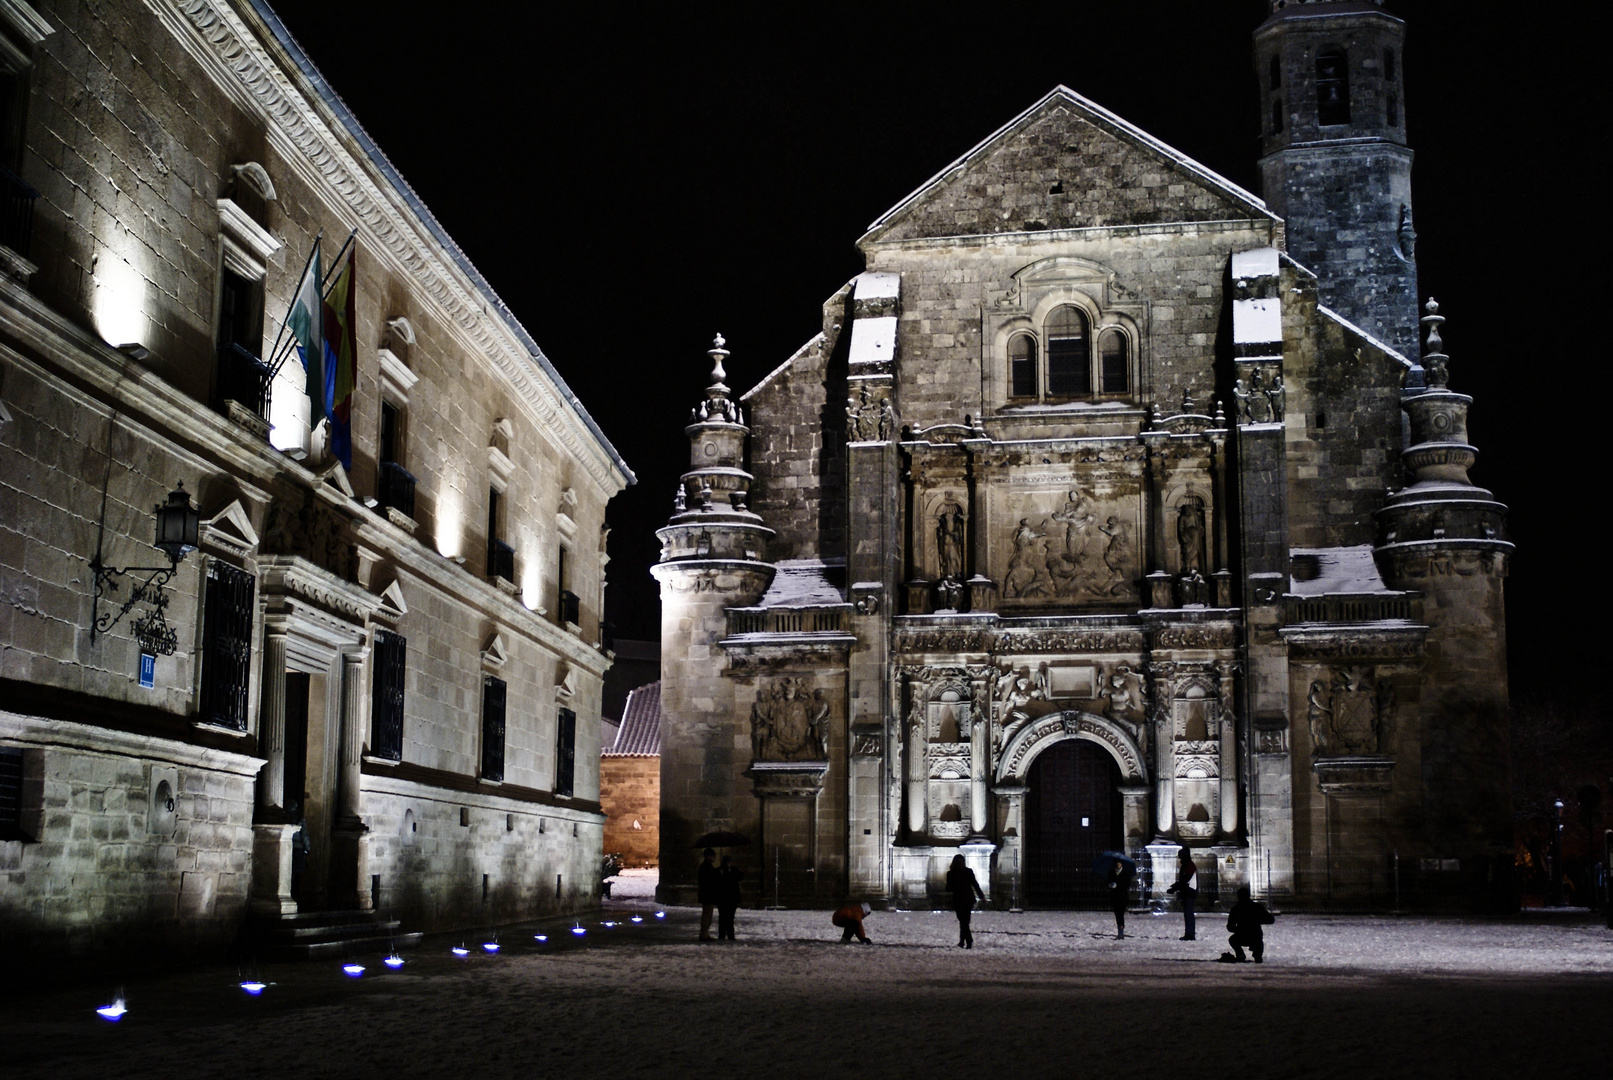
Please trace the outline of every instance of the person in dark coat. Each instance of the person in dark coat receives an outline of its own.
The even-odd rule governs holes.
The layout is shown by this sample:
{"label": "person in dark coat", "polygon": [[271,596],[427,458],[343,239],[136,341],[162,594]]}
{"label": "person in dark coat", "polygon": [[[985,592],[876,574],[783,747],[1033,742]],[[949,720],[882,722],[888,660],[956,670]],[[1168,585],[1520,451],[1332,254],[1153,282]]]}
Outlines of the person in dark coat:
{"label": "person in dark coat", "polygon": [[718,872],[714,863],[715,851],[711,848],[705,848],[703,855],[703,859],[697,873],[697,898],[702,907],[701,923],[699,941],[712,941],[711,929],[714,907],[717,901]]}
{"label": "person in dark coat", "polygon": [[1136,872],[1134,865],[1115,858],[1111,863],[1107,883],[1111,904],[1117,927],[1117,939],[1125,939],[1125,915],[1130,903],[1130,895]]}
{"label": "person in dark coat", "polygon": [[952,906],[958,920],[960,937],[958,944],[960,948],[973,949],[971,925],[972,910],[976,899],[985,900],[984,894],[972,869],[968,867],[962,854],[956,854],[946,876],[946,886],[952,897]]}
{"label": "person in dark coat", "polygon": [[718,940],[735,940],[735,915],[741,900],[741,872],[733,863],[732,856],[724,855],[717,871],[716,904],[718,911]]}
{"label": "person in dark coat", "polygon": [[865,944],[871,943],[863,928],[863,920],[871,911],[871,906],[866,903],[853,903],[842,906],[833,913],[831,921],[833,925],[843,929],[841,943],[849,943],[855,938]]}
{"label": "person in dark coat", "polygon": [[1179,853],[1178,872],[1176,882],[1166,890],[1168,894],[1175,894],[1180,897],[1184,918],[1184,933],[1181,940],[1186,941],[1196,940],[1195,929],[1195,912],[1194,907],[1198,891],[1197,886],[1197,869],[1188,847],[1183,844]]}
{"label": "person in dark coat", "polygon": [[1275,916],[1262,904],[1252,900],[1250,889],[1246,884],[1238,889],[1236,902],[1229,912],[1227,928],[1230,933],[1229,944],[1234,953],[1230,958],[1236,962],[1245,962],[1244,946],[1248,946],[1256,963],[1263,963],[1263,926],[1274,924]]}

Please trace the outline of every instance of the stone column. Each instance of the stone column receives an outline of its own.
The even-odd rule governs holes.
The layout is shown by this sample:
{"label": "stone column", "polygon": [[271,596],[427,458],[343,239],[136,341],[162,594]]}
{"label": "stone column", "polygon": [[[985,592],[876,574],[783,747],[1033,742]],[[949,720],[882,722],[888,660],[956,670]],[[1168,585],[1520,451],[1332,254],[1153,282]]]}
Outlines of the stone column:
{"label": "stone column", "polygon": [[1155,668],[1154,709],[1154,736],[1156,756],[1155,777],[1157,807],[1156,816],[1156,829],[1159,836],[1168,835],[1174,827],[1174,731],[1173,714],[1174,702],[1171,685],[1172,667],[1168,664],[1156,664]]}
{"label": "stone column", "polygon": [[971,836],[980,837],[985,835],[988,823],[987,795],[989,741],[989,726],[985,713],[971,706],[972,719],[971,728],[971,785],[970,818]]}
{"label": "stone column", "polygon": [[998,854],[995,879],[992,884],[994,901],[1000,904],[1006,901],[1010,911],[1022,910],[1023,893],[1022,868],[1023,838],[1023,808],[1026,786],[1020,780],[1006,780],[995,785],[994,790],[1003,807],[1000,847]]}
{"label": "stone column", "polygon": [[265,624],[262,670],[262,705],[259,716],[259,752],[267,761],[259,776],[256,793],[260,818],[284,810],[286,724],[287,631],[283,625]]}
{"label": "stone column", "polygon": [[[907,727],[907,755],[906,770],[907,826],[912,839],[922,841],[927,836],[927,770],[925,704],[916,699],[912,705]],[[916,687],[913,692],[915,698],[922,696],[922,687]]]}
{"label": "stone column", "polygon": [[371,910],[372,902],[368,871],[366,834],[368,830],[361,817],[361,771],[366,721],[363,669],[370,649],[363,647],[342,653],[343,684],[337,812],[332,830],[331,897],[336,904],[358,910]]}
{"label": "stone column", "polygon": [[1236,719],[1233,710],[1233,679],[1236,666],[1229,662],[1217,663],[1221,706],[1219,769],[1220,777],[1220,826],[1223,836],[1232,836],[1237,832],[1239,820],[1236,730]]}

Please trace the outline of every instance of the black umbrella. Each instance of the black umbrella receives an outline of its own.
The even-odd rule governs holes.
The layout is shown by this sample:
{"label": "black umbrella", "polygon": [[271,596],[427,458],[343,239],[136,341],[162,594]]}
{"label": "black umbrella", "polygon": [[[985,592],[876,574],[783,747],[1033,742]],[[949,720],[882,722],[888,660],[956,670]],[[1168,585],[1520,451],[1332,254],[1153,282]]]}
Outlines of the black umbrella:
{"label": "black umbrella", "polygon": [[1118,862],[1124,865],[1129,871],[1134,873],[1136,869],[1136,862],[1125,854],[1114,851],[1103,851],[1096,858],[1093,865],[1094,871],[1103,874],[1107,873],[1111,863]]}
{"label": "black umbrella", "polygon": [[746,836],[735,832],[719,830],[707,833],[702,836],[693,844],[694,848],[747,846],[750,842]]}

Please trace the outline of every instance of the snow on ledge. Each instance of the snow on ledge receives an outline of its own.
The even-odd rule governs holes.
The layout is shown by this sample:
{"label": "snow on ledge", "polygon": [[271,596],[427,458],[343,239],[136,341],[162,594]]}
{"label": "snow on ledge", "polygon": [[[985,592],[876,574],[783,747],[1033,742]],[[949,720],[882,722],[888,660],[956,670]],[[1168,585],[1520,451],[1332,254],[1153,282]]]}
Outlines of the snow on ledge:
{"label": "snow on ledge", "polygon": [[[1369,544],[1343,547],[1319,548],[1293,548],[1290,553],[1292,563],[1290,593],[1299,596],[1320,596],[1328,594],[1354,594],[1391,592],[1382,579],[1373,557],[1373,546]],[[1303,580],[1300,574],[1313,567],[1317,573]]]}

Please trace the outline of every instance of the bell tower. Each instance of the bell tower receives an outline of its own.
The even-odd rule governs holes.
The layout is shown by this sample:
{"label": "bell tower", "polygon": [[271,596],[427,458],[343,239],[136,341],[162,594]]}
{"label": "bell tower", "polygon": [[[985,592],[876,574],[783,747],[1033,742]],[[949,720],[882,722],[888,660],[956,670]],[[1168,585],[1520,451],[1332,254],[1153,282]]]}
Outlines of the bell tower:
{"label": "bell tower", "polygon": [[1415,362],[1418,352],[1417,281],[1410,177],[1413,155],[1407,144],[1402,55],[1405,23],[1382,9],[1381,0],[1274,0],[1270,17],[1254,32],[1254,54],[1262,112],[1262,187],[1268,206],[1285,220],[1287,253],[1318,275],[1321,302]]}

